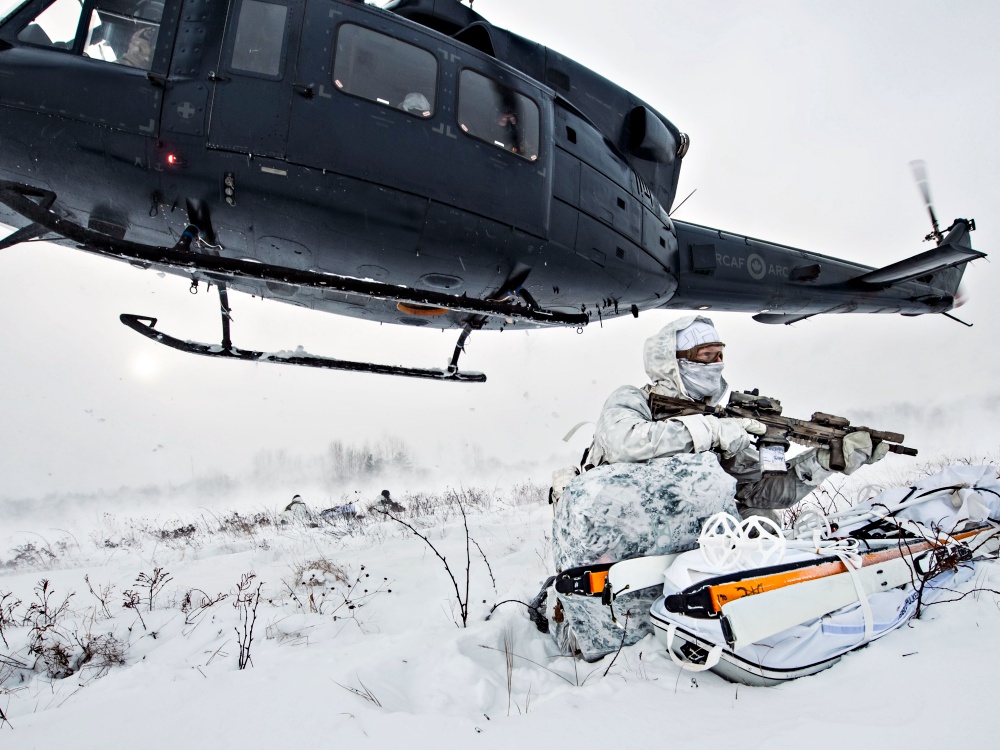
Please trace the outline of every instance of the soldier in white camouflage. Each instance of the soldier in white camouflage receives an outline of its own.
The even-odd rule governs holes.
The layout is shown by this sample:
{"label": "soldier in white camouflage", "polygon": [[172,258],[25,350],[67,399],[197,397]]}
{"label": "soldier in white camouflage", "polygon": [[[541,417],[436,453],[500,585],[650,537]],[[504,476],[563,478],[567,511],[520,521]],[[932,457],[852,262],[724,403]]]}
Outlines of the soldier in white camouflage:
{"label": "soldier in white camouflage", "polygon": [[[613,392],[602,408],[592,445],[584,460],[586,470],[557,492],[553,531],[554,562],[558,571],[584,565],[679,552],[695,548],[703,522],[717,512],[776,517],[778,512],[797,503],[831,474],[828,449],[809,449],[789,460],[787,474],[762,476],[752,437],[765,431],[758,421],[693,414],[654,422],[648,401],[651,391],[671,397],[720,403],[728,387],[722,376],[724,344],[709,318],[688,315],[670,324],[645,342],[644,367],[652,382],[644,387],[622,386]],[[563,650],[593,661],[652,632],[648,617],[649,604],[660,594],[658,587],[619,596],[613,605],[618,624],[598,598],[559,595],[552,615],[553,633]],[[883,457],[888,447],[881,443],[873,452],[870,434],[858,431],[845,439],[846,475]]]}

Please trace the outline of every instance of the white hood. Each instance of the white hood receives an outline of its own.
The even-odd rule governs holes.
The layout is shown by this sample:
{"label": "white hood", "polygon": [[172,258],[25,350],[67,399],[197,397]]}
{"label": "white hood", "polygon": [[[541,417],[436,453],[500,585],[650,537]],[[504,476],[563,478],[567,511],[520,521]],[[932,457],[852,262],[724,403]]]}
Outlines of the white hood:
{"label": "white hood", "polygon": [[[651,390],[664,396],[691,398],[681,379],[676,354],[677,350],[676,341],[678,332],[698,321],[713,325],[711,320],[703,316],[694,315],[680,318],[670,323],[653,336],[646,340],[644,347],[644,364],[646,373],[652,382],[652,386],[646,386],[646,392]],[[728,387],[724,377],[720,382],[720,389],[710,397],[713,404],[720,402]]]}

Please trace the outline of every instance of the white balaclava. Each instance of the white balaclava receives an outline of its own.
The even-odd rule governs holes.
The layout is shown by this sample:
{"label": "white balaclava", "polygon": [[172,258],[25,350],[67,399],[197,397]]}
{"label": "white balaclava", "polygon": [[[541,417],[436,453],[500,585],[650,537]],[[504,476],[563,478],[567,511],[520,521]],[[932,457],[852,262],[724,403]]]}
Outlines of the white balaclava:
{"label": "white balaclava", "polygon": [[[723,362],[709,363],[700,363],[681,358],[678,362],[680,378],[689,396],[695,400],[699,400],[715,395],[720,389],[722,378]],[[678,332],[676,339],[676,349],[681,352],[702,345],[721,342],[721,338],[713,325],[699,320]]]}

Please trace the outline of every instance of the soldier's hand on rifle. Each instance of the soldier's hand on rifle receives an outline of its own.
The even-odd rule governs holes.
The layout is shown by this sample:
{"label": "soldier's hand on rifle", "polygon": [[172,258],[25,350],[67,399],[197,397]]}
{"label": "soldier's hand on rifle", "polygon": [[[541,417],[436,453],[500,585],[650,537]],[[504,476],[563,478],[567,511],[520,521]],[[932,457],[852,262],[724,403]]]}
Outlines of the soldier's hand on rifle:
{"label": "soldier's hand on rifle", "polygon": [[766,433],[766,426],[757,420],[746,418],[719,418],[711,415],[695,414],[687,414],[671,418],[685,425],[692,437],[694,452],[700,452],[719,448],[725,457],[731,457],[750,445],[751,441],[751,433],[759,435]]}
{"label": "soldier's hand on rifle", "polygon": [[[889,451],[889,444],[882,442],[873,447],[871,436],[867,431],[856,431],[845,436],[843,440],[843,449],[846,465],[842,473],[848,476],[864,465],[872,464],[882,459]],[[823,468],[830,470],[830,449],[822,448],[817,451],[817,459]]]}
{"label": "soldier's hand on rifle", "polygon": [[752,435],[763,435],[766,431],[766,426],[757,420],[746,418],[723,418],[718,420],[718,429],[714,436],[715,440],[713,447],[718,447],[725,457],[732,457],[749,446],[752,440]]}

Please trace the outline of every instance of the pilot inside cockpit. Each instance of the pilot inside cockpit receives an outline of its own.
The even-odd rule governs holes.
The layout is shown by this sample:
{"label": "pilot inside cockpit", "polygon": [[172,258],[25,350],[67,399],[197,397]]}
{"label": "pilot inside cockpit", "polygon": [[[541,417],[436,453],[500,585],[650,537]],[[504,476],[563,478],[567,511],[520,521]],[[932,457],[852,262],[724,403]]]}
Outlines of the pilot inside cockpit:
{"label": "pilot inside cockpit", "polygon": [[125,4],[118,0],[98,0],[92,12],[87,45],[84,50],[84,55],[147,71],[151,69],[164,4],[158,0],[142,0],[137,4]]}
{"label": "pilot inside cockpit", "polygon": [[150,70],[158,31],[156,27],[148,26],[138,30],[133,34],[126,52],[116,62],[133,67],[145,70]]}

